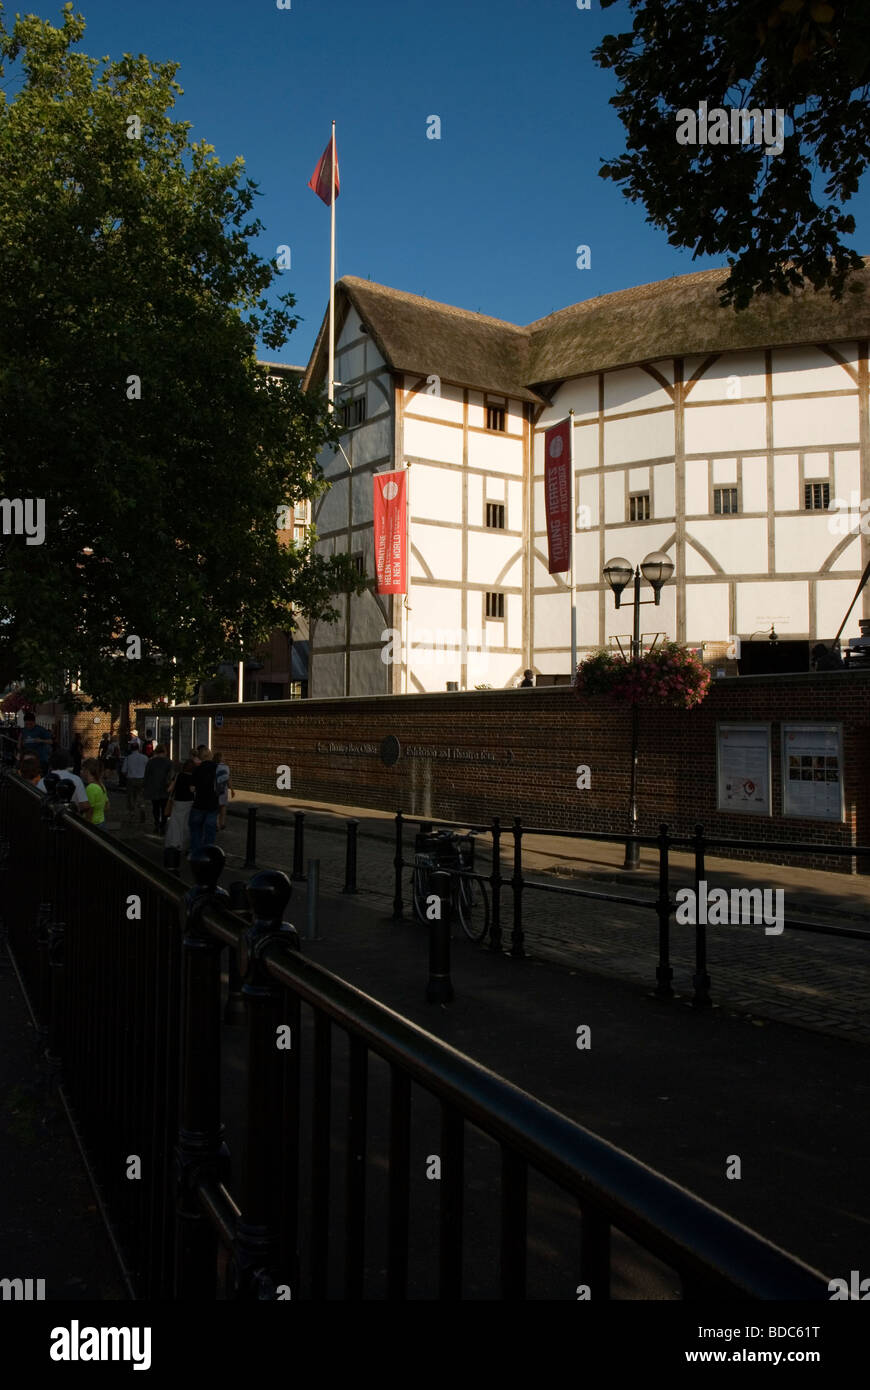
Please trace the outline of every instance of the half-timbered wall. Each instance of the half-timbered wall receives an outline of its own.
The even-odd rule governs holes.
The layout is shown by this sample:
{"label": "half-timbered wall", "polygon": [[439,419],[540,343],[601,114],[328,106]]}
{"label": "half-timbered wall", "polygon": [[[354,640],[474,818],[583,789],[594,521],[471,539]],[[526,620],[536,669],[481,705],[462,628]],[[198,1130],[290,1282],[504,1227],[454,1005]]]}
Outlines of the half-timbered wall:
{"label": "half-timbered wall", "polygon": [[[570,626],[567,576],[548,575],[543,483],[543,430],[574,410],[576,504],[581,528],[576,535],[578,643],[582,653],[631,632],[631,606],[617,610],[601,573],[607,560],[620,555],[637,564],[650,550],[665,550],[675,562],[675,576],[663,592],[661,605],[642,609],[642,633],[665,632],[671,638],[718,653],[736,635],[745,639],[774,627],[785,638],[831,639],[847,610],[870,550],[859,530],[859,499],[870,498],[870,457],[867,434],[867,343],[842,343],[697,356],[590,375],[565,384],[535,422],[531,647],[535,665],[542,672],[568,671]],[[805,485],[828,482],[831,502],[842,500],[843,513],[804,508]],[[737,488],[737,514],[715,515],[714,489]],[[649,520],[631,520],[631,496],[649,494]],[[843,636],[858,634],[859,603]]]}

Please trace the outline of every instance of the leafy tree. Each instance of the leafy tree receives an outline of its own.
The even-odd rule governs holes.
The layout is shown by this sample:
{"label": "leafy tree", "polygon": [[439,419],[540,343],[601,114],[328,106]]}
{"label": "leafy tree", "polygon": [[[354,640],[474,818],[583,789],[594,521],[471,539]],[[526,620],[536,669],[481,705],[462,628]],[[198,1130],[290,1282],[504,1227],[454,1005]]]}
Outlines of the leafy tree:
{"label": "leafy tree", "polygon": [[[620,86],[612,101],[626,130],[627,153],[603,163],[600,176],[617,181],[630,200],[644,203],[650,223],[667,231],[670,244],[694,249],[695,255],[726,255],[732,271],[719,290],[722,302],[744,308],[755,294],[772,290],[786,293],[808,282],[817,289],[826,286],[840,299],[850,272],[862,266],[861,258],[842,241],[855,231],[855,221],[842,207],[856,192],[870,154],[870,4],[862,0],[628,0],[634,17],[632,31],[606,37],[592,55],[600,67],[614,70]],[[784,147],[780,154],[766,154],[764,144],[679,144],[675,137],[677,110],[696,109],[702,100],[713,108],[765,108],[783,111]],[[604,9],[616,0],[601,0]]]}
{"label": "leafy tree", "polygon": [[252,213],[257,186],[244,177],[242,158],[223,166],[207,143],[190,143],[190,123],[172,120],[178,65],[126,54],[117,62],[77,54],[85,23],[66,3],[59,28],[30,14],[0,28],[0,73],[21,83],[10,98],[0,88],[0,487],[5,498],[45,500],[45,543],[29,545],[24,535],[4,536],[0,553],[0,680],[23,679],[29,692],[71,695],[75,675],[94,702],[108,707],[128,698],[184,693],[228,658],[249,650],[274,627],[292,626],[291,606],[322,619],[335,618],[331,595],[360,589],[349,559],[278,544],[278,508],[318,494],[326,485],[315,463],[318,450],[340,433],[321,396],[304,395],[293,380],[270,380],[257,365],[257,339],[277,351],[297,323],[289,293],[270,308],[265,296],[277,271],[248,246],[262,226]]}

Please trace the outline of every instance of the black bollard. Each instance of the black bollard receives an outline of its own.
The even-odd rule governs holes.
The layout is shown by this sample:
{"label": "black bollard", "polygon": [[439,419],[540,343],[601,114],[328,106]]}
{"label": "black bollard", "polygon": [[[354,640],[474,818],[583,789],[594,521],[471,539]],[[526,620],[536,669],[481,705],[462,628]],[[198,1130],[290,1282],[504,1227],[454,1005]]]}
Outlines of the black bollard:
{"label": "black bollard", "polygon": [[256,868],[257,807],[253,806],[248,808],[247,833],[245,858],[242,868],[247,869]]}
{"label": "black bollard", "polygon": [[438,898],[438,911],[436,917],[429,922],[429,975],[426,992],[426,1001],[432,1003],[451,1003],[454,995],[450,974],[451,887],[449,873],[439,869],[430,876],[431,893]]}
{"label": "black bollard", "polygon": [[351,818],[347,825],[346,859],[345,884],[342,891],[346,894],[356,894],[358,890],[356,885],[357,865],[357,836],[359,821]]}
{"label": "black bollard", "polygon": [[303,870],[304,856],[304,827],[305,815],[301,812],[295,812],[294,818],[293,868],[290,881],[299,882],[305,881],[305,876]]}

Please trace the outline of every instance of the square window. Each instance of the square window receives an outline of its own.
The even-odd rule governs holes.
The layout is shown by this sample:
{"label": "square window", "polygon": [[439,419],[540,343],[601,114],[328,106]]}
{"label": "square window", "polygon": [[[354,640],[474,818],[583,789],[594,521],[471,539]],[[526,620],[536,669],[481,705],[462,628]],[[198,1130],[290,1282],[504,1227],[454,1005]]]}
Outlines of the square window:
{"label": "square window", "polygon": [[505,529],[505,504],[487,502],[486,507],[486,527],[492,529]]}
{"label": "square window", "polygon": [[506,408],[503,406],[487,406],[486,411],[486,429],[504,432],[506,428]]}
{"label": "square window", "polygon": [[341,422],[344,429],[350,429],[358,426],[366,421],[366,395],[362,395],[344,403],[341,408]]}
{"label": "square window", "polygon": [[717,487],[713,489],[714,514],[721,515],[738,514],[738,489],[734,487]]}
{"label": "square window", "polygon": [[804,483],[804,510],[827,510],[830,503],[830,482]]}
{"label": "square window", "polygon": [[630,521],[644,521],[650,519],[650,493],[633,494],[629,498],[629,517]]}
{"label": "square window", "polygon": [[485,613],[487,619],[504,619],[504,594],[497,591],[491,591],[486,593],[485,600]]}

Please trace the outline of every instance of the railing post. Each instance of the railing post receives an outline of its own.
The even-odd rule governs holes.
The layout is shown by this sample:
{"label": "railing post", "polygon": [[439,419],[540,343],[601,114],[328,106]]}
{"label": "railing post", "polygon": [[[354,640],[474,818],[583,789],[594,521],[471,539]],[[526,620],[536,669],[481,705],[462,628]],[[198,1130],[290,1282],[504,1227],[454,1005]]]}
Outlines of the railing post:
{"label": "railing post", "polygon": [[492,868],[490,879],[492,902],[492,913],[490,931],[490,950],[497,953],[502,950],[502,935],[500,919],[500,897],[502,880],[500,868],[500,843],[501,833],[500,818],[495,816],[492,822]]}
{"label": "railing post", "polygon": [[356,894],[358,890],[356,882],[357,868],[357,836],[359,823],[358,819],[350,819],[347,824],[346,851],[345,884],[342,891],[346,894]]}
{"label": "railing post", "polygon": [[304,857],[304,831],[305,813],[297,811],[294,815],[293,866],[291,882],[301,882],[306,879],[303,871]]}
{"label": "railing post", "polygon": [[513,820],[514,855],[512,883],[514,908],[511,953],[512,958],[525,958],[525,953],[523,945],[524,937],[522,926],[522,899],[523,887],[522,854],[522,832],[521,819],[517,817]]}
{"label": "railing post", "polygon": [[[695,937],[695,972],[693,976],[694,995],[693,1006],[697,1008],[711,1007],[710,986],[710,978],[707,972],[707,956],[706,923],[701,920],[701,914],[696,910]],[[705,842],[702,824],[698,823],[695,827],[694,845],[695,861],[695,904],[700,902],[700,882],[705,878]]]}
{"label": "railing post", "polygon": [[427,1002],[443,1004],[451,1002],[454,997],[450,971],[451,894],[450,875],[441,869],[430,875],[431,895],[437,896],[438,908],[436,916],[429,921],[429,973],[426,991]]}
{"label": "railing post", "polygon": [[[254,922],[243,934],[242,961],[244,980],[242,990],[248,1013],[247,1042],[247,1157],[234,1250],[236,1297],[245,1300],[270,1301],[276,1298],[278,1285],[292,1280],[292,1270],[279,1270],[284,1157],[282,1143],[284,1058],[301,1044],[283,1015],[284,992],[268,971],[265,956],[276,946],[283,950],[300,950],[297,929],[283,920],[283,913],[292,891],[289,878],[278,870],[265,870],[251,879],[247,891]],[[290,1257],[295,1268],[295,1251]]]}
{"label": "railing post", "polygon": [[[228,973],[228,985],[227,998],[223,1017],[226,1024],[237,1026],[243,1024],[245,1019],[245,1009],[241,991],[242,981],[238,961],[238,951],[229,948],[227,965]],[[247,896],[247,886],[244,881],[236,880],[229,884],[229,908],[249,924],[250,918]]]}
{"label": "railing post", "polygon": [[669,962],[669,923],[671,908],[669,893],[669,837],[667,824],[661,824],[658,837],[659,859],[659,891],[656,905],[659,921],[659,959],[656,971],[657,984],[655,994],[661,998],[669,998],[674,995],[671,983],[673,972]]}
{"label": "railing post", "polygon": [[256,868],[257,809],[255,806],[250,806],[247,813],[247,829],[245,859],[242,866],[243,869]]}
{"label": "railing post", "polygon": [[59,1068],[62,1060],[64,1039],[65,936],[66,926],[64,922],[52,921],[47,926],[47,954],[50,984],[48,1027],[48,1040],[45,1054],[46,1060],[53,1068]]}
{"label": "railing post", "polygon": [[174,1299],[188,1301],[213,1300],[216,1275],[216,1235],[197,1198],[203,1182],[229,1181],[228,1151],[223,1143],[223,1128],[220,1117],[221,943],[204,928],[201,917],[206,904],[229,897],[216,883],[224,866],[224,853],[217,845],[200,850],[190,862],[196,885],[187,892],[180,905],[182,927],[179,1126],[175,1156],[177,1192]]}
{"label": "railing post", "polygon": [[307,893],[305,939],[311,941],[318,940],[319,895],[320,859],[308,860],[307,871]]}
{"label": "railing post", "polygon": [[49,1031],[50,1009],[50,984],[49,929],[53,913],[52,904],[48,902],[39,902],[37,910],[37,917],[35,929],[38,968],[36,998],[36,1009],[39,1033],[42,1039],[47,1042]]}
{"label": "railing post", "polygon": [[396,815],[395,823],[394,886],[393,920],[399,921],[403,920],[402,881],[401,877],[403,865],[403,816],[400,809]]}

